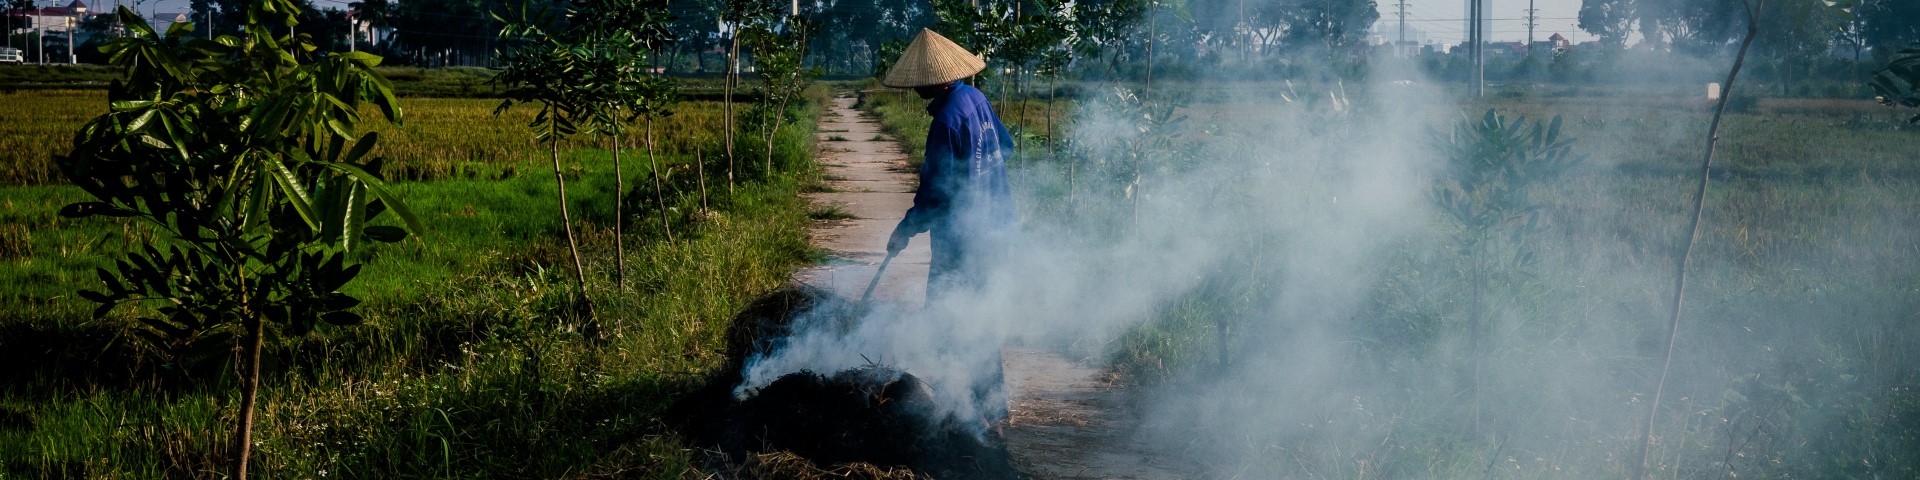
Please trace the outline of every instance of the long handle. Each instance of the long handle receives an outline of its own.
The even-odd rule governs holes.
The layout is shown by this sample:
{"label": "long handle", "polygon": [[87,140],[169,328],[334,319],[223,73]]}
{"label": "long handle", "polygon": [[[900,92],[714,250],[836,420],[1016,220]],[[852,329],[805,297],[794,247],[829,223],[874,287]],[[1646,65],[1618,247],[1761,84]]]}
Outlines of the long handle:
{"label": "long handle", "polygon": [[888,252],[888,253],[876,270],[874,276],[865,290],[858,305],[863,307],[868,303],[884,272],[891,260],[899,252]]}

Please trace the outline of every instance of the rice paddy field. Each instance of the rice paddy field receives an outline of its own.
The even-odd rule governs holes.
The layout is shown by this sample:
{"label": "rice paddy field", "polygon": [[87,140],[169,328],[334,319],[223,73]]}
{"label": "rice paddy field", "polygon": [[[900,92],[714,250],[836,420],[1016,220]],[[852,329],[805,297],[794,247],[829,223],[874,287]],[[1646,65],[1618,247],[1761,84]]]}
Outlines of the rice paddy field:
{"label": "rice paddy field", "polygon": [[[1634,469],[1653,381],[1660,376],[1672,276],[1710,115],[1707,103],[1669,91],[1500,90],[1484,101],[1447,96],[1420,109],[1392,103],[1393,91],[1265,84],[1175,85],[1183,127],[1136,127],[1103,101],[1114,85],[1071,83],[1055,96],[987,91],[1021,142],[1014,184],[1027,229],[1082,248],[1124,277],[1139,252],[1177,251],[1186,240],[1153,227],[1173,224],[1206,239],[1204,260],[1152,310],[1066,345],[1109,370],[1151,420],[1144,437],[1206,463],[1219,478],[1625,478]],[[270,477],[677,478],[701,475],[702,453],[688,450],[665,425],[665,404],[721,367],[724,321],[749,300],[784,283],[794,267],[820,258],[804,238],[810,211],[796,194],[812,186],[812,124],[823,89],[776,141],[777,175],[765,178],[747,147],[728,186],[716,102],[685,101],[654,130],[672,241],[665,240],[642,142],[630,138],[621,152],[630,189],[626,287],[614,286],[612,155],[603,139],[582,138],[562,150],[591,289],[612,326],[598,346],[563,325],[570,285],[547,159],[525,130],[529,109],[492,115],[498,100],[429,95],[403,98],[403,124],[376,124],[389,172],[430,231],[421,241],[379,246],[361,254],[367,271],[353,286],[368,324],[270,341],[255,470]],[[1920,475],[1920,217],[1920,129],[1868,101],[1761,98],[1732,111],[1723,130],[1671,374],[1650,453],[1654,478],[1911,478]],[[130,312],[94,319],[74,292],[96,284],[92,269],[155,233],[138,223],[63,219],[53,212],[83,197],[50,167],[77,125],[106,108],[101,91],[44,89],[0,93],[0,355],[0,377],[0,478],[211,478],[223,475],[238,396],[229,363],[195,369],[162,363],[129,338]],[[1433,204],[1452,127],[1489,111],[1537,122],[1556,116],[1579,161],[1533,185],[1521,221],[1496,224],[1494,240],[1462,246],[1463,228]],[[860,103],[916,149],[927,123],[922,101],[905,92],[867,92]],[[1115,123],[1163,137],[1110,133]],[[1196,217],[1229,218],[1228,226],[1188,222]]]}
{"label": "rice paddy field", "polygon": [[[811,162],[813,120],[823,91],[816,88],[777,135],[772,176],[766,176],[760,138],[742,135],[736,175],[728,176],[718,102],[684,101],[654,125],[652,157],[640,134],[625,139],[621,155],[628,193],[624,289],[615,282],[613,159],[607,139],[580,137],[561,148],[571,206],[603,332],[596,343],[558,319],[570,316],[572,277],[559,219],[551,163],[525,126],[534,113],[523,106],[495,115],[498,99],[404,97],[402,124],[363,123],[381,134],[387,173],[429,231],[418,239],[357,251],[366,270],[347,290],[361,298],[365,325],[268,340],[253,469],[266,478],[581,478],[601,476],[676,478],[696,472],[699,456],[674,438],[659,416],[672,398],[696,385],[721,364],[725,321],[746,302],[785,283],[791,271],[818,255],[806,243],[807,206],[796,195],[818,175]],[[0,478],[218,478],[227,474],[239,395],[231,357],[193,365],[166,364],[130,336],[131,308],[97,319],[76,291],[100,286],[92,270],[156,234],[147,224],[96,219],[72,220],[54,214],[61,206],[87,198],[52,168],[51,157],[64,153],[78,125],[107,108],[103,91],[42,89],[0,93],[0,359],[13,366],[0,375]],[[651,173],[658,171],[665,205],[657,204]]]}

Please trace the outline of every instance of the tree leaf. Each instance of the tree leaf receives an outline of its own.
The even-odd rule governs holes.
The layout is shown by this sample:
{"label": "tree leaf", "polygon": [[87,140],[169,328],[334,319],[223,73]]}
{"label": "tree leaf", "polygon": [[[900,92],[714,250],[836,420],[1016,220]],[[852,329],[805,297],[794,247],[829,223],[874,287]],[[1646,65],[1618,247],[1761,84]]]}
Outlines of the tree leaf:
{"label": "tree leaf", "polygon": [[320,230],[321,226],[313,208],[312,201],[305,188],[300,183],[300,179],[277,158],[266,157],[261,162],[280,189],[286,193],[288,199],[307,226],[314,230]]}
{"label": "tree leaf", "polygon": [[408,230],[418,234],[426,232],[418,219],[398,196],[391,191],[383,180],[355,165],[335,162],[327,162],[322,165],[348,174],[358,179],[365,184],[368,191],[376,198],[384,203],[400,217]]}
{"label": "tree leaf", "polygon": [[398,227],[382,225],[364,227],[363,234],[372,240],[387,243],[391,243],[398,242],[405,239],[408,234],[406,230]]}

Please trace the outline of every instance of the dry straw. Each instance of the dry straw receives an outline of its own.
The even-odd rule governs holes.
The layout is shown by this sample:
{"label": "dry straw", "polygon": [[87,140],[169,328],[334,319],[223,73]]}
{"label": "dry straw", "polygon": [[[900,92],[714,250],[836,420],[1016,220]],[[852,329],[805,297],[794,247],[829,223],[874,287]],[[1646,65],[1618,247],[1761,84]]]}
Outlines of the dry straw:
{"label": "dry straw", "polygon": [[830,468],[821,468],[806,458],[786,451],[750,454],[737,474],[740,478],[810,480],[828,480],[851,479],[874,480],[930,480],[932,478],[902,467],[884,467],[861,462],[855,462],[835,465]]}
{"label": "dry straw", "polygon": [[883,79],[881,83],[887,87],[908,88],[945,84],[974,75],[985,68],[984,60],[930,29],[923,28]]}

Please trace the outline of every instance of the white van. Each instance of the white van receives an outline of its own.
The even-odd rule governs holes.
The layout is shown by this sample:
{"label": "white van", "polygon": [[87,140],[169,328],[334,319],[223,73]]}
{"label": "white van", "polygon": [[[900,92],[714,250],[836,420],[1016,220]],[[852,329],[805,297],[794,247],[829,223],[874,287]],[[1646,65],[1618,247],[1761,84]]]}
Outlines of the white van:
{"label": "white van", "polygon": [[17,48],[5,47],[0,47],[0,63],[12,63],[16,64],[23,63],[24,59],[21,50]]}

